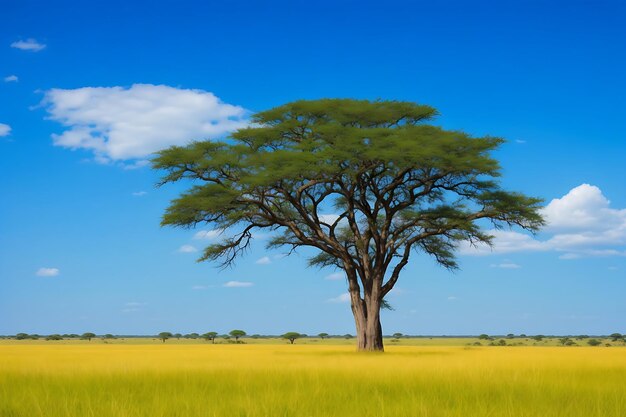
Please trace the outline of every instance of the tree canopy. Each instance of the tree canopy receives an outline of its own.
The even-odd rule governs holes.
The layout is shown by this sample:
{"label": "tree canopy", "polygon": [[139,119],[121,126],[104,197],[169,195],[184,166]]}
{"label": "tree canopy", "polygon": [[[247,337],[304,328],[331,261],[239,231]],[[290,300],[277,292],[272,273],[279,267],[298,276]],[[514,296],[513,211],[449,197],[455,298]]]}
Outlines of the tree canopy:
{"label": "tree canopy", "polygon": [[305,336],[297,332],[288,332],[284,334],[283,333],[282,338],[289,340],[292,345],[297,339],[304,337]]}
{"label": "tree canopy", "polygon": [[460,242],[491,244],[492,237],[481,228],[481,221],[490,222],[494,227],[515,226],[534,231],[544,224],[538,210],[542,200],[505,190],[499,185],[500,165],[491,155],[504,141],[496,136],[474,137],[462,131],[448,130],[428,123],[438,114],[432,107],[409,102],[337,99],[298,101],[255,114],[249,127],[238,130],[225,140],[201,141],[160,151],[153,162],[154,168],[165,171],[161,184],[187,179],[192,181],[190,188],[170,204],[163,217],[162,224],[183,227],[209,224],[224,232],[222,241],[208,246],[199,260],[217,261],[224,266],[229,265],[249,247],[255,230],[270,230],[274,236],[268,244],[269,249],[284,246],[293,251],[301,247],[313,247],[319,252],[309,260],[309,265],[340,268],[346,272],[360,350],[382,350],[382,340],[379,313],[385,297],[394,286],[413,251],[432,255],[443,268],[458,268],[454,253]]}

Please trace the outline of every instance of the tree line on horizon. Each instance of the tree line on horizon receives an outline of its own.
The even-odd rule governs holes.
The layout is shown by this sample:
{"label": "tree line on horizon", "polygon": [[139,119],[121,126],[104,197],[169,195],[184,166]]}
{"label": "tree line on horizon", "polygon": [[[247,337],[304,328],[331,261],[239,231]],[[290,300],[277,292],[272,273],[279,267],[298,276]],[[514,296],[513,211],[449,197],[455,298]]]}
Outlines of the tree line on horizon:
{"label": "tree line on horizon", "polygon": [[[148,337],[156,338],[164,342],[170,339],[203,339],[210,342],[215,343],[216,339],[223,339],[233,343],[246,343],[239,339],[246,337],[256,339],[283,338],[293,344],[297,340],[303,338],[316,338],[325,339],[338,338],[351,339],[355,336],[350,334],[334,335],[323,332],[313,336],[293,331],[278,335],[268,335],[256,334],[248,335],[244,330],[235,329],[226,334],[220,334],[214,331],[201,334],[195,332],[186,334],[167,332],[161,332],[156,335],[114,335],[109,333],[100,335],[90,332],[80,334],[54,334],[46,335],[19,333],[13,336],[0,336],[0,337],[19,340],[37,340],[41,339],[50,340],[78,339],[90,341],[98,337],[104,340]],[[506,339],[512,339],[519,338],[532,340],[536,342],[542,342],[548,339],[557,339],[562,346],[574,346],[578,344],[574,341],[586,340],[590,346],[598,346],[603,343],[599,339],[609,339],[613,342],[621,342],[626,343],[626,334],[616,333],[595,336],[583,335],[531,335],[521,334],[517,335],[510,333],[506,335],[490,335],[486,334],[459,336],[431,336],[409,335],[397,332],[391,335],[384,336],[397,341],[402,338],[432,338],[436,337],[445,338],[478,338],[480,341],[473,343],[482,345],[481,340],[492,346],[507,346]]]}

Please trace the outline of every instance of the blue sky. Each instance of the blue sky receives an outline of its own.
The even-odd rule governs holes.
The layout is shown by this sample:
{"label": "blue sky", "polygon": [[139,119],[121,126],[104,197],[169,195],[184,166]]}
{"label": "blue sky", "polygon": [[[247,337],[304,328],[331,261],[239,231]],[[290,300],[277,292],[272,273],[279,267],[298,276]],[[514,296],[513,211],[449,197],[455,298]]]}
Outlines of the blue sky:
{"label": "blue sky", "polygon": [[70,332],[137,334],[243,329],[251,333],[307,332],[354,333],[349,305],[342,301],[347,286],[331,272],[306,268],[306,252],[287,258],[264,249],[263,235],[236,267],[222,271],[209,263],[196,264],[197,251],[212,239],[211,227],[190,231],[159,228],[160,215],[181,187],[154,188],[160,175],[143,165],[153,150],[194,139],[216,137],[244,123],[250,113],[294,100],[336,97],[409,100],[434,106],[442,113],[437,123],[447,128],[505,137],[509,140],[496,155],[503,165],[504,186],[546,199],[549,226],[535,238],[514,231],[498,234],[494,251],[460,249],[460,270],[453,273],[438,268],[430,258],[415,255],[389,299],[396,311],[384,312],[384,333],[431,334],[523,333],[565,334],[626,332],[626,196],[624,182],[626,175],[626,55],[626,7],[623,2],[379,2],[131,2],[19,2],[3,2],[0,34],[0,189],[4,195],[0,210],[0,334]]}

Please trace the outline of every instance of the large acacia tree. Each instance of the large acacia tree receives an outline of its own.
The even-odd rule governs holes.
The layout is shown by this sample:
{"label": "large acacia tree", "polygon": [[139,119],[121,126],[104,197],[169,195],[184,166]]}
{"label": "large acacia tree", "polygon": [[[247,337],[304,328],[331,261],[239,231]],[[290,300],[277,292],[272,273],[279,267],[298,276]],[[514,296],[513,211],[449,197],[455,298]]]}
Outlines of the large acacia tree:
{"label": "large acacia tree", "polygon": [[313,101],[298,101],[255,114],[249,127],[238,130],[225,140],[195,142],[183,147],[173,147],[159,152],[153,163],[154,168],[165,171],[162,184],[191,179],[190,188],[170,204],[161,224],[185,227],[207,224],[225,232],[223,240],[206,248],[200,260],[218,261],[228,266],[249,246],[257,229],[272,230],[269,248],[288,247],[290,251],[309,246],[318,251],[308,262],[314,266],[338,268],[345,271],[355,323],[359,350],[383,350],[380,310],[413,252],[429,254],[443,267],[456,269],[455,250],[461,241],[490,244],[492,238],[480,226],[489,221],[496,227],[516,226],[533,231],[543,225],[538,210],[541,200],[503,190],[497,180],[500,175],[499,163],[489,154],[504,142],[498,137],[474,137],[461,131],[446,130],[428,123],[438,114],[434,108],[409,102],[325,99]]}

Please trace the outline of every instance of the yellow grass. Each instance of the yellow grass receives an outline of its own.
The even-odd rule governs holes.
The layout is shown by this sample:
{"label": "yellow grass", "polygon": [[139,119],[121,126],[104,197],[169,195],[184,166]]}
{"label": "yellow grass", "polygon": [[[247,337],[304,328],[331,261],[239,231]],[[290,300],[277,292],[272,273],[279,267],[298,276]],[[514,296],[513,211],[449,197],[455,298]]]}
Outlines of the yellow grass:
{"label": "yellow grass", "polygon": [[136,416],[300,416],[412,416],[569,416],[626,416],[626,349],[619,347],[474,347],[452,346],[388,346],[385,354],[356,354],[353,346],[318,344],[296,345],[249,344],[245,345],[162,343],[81,343],[69,344],[12,342],[0,345],[0,416],[95,416],[99,417]]}

